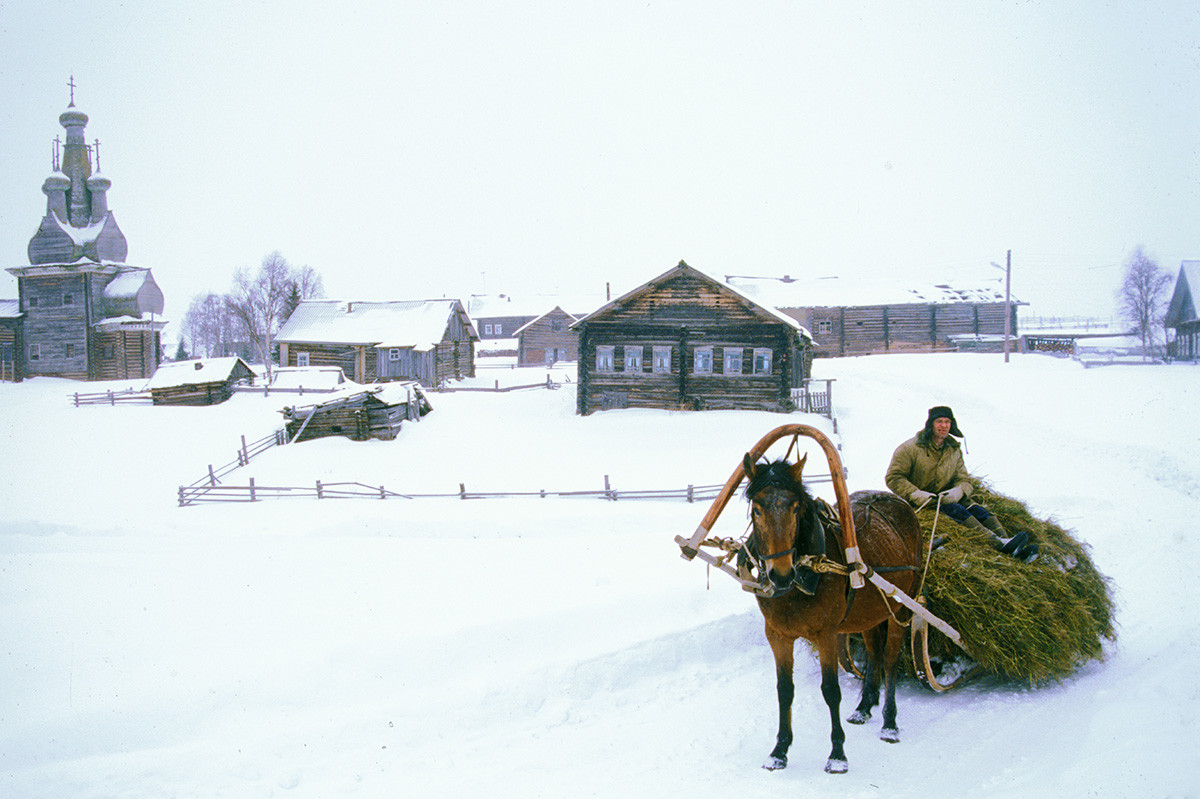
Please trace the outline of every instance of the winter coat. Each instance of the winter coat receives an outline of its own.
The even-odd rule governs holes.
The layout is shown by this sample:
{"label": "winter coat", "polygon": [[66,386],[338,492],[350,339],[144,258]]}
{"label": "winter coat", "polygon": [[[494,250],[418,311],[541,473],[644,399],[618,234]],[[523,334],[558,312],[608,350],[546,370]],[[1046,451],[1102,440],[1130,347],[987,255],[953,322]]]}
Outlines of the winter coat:
{"label": "winter coat", "polygon": [[960,444],[948,435],[941,447],[934,447],[927,431],[923,430],[899,446],[894,452],[885,477],[885,482],[890,490],[908,500],[915,506],[921,504],[912,498],[913,492],[919,490],[937,494],[955,487],[963,487],[962,505],[970,505],[969,497],[973,489],[963,459]]}

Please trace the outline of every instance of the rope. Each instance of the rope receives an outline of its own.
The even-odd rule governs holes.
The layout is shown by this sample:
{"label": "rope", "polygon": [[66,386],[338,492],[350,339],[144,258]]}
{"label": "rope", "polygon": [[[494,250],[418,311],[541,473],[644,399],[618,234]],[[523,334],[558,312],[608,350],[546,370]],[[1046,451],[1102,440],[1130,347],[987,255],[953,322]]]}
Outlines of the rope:
{"label": "rope", "polygon": [[[937,502],[934,519],[927,549],[925,564],[921,575],[921,579],[916,592],[917,597],[923,596],[923,587],[931,559],[933,547],[933,542],[936,536],[937,523],[940,517],[940,507],[942,500],[940,492],[937,496]],[[922,507],[930,501],[926,500]]]}

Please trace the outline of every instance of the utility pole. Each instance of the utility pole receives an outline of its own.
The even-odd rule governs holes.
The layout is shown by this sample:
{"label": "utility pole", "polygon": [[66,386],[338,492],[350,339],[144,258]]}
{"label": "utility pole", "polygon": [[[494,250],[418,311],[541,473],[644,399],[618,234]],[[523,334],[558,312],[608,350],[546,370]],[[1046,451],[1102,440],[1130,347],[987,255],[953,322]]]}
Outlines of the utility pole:
{"label": "utility pole", "polygon": [[1006,265],[1006,278],[1005,323],[1004,357],[1005,363],[1009,363],[1011,324],[1012,315],[1011,300],[1011,249],[1007,250]]}

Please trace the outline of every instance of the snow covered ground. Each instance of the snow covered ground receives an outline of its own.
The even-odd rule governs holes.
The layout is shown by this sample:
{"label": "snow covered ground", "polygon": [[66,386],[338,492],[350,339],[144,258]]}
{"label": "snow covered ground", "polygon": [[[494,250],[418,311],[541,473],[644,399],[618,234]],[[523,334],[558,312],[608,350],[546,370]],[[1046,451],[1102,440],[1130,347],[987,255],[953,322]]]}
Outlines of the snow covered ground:
{"label": "snow covered ground", "polygon": [[[877,721],[847,728],[848,775],[825,775],[829,726],[811,657],[798,658],[794,742],[788,770],[768,774],[759,767],[773,745],[776,721],[773,665],[753,600],[725,576],[681,559],[672,536],[692,532],[707,506],[685,502],[560,499],[285,500],[178,508],[176,489],[233,457],[242,434],[252,441],[281,426],[280,406],[296,398],[242,394],[214,408],[70,406],[69,393],[98,386],[42,378],[0,388],[0,797],[340,797],[917,796],[1178,797],[1200,795],[1195,665],[1200,657],[1197,521],[1200,516],[1200,368],[1180,365],[1092,368],[1046,356],[903,355],[817,361],[815,377],[831,378],[850,489],[879,488],[891,450],[920,426],[930,405],[951,404],[966,435],[968,467],[1090,542],[1095,563],[1115,584],[1120,635],[1105,661],[1088,664],[1068,681],[1039,689],[980,682],[942,696],[910,683],[899,689],[900,745],[879,741]],[[414,492],[599,489],[673,488],[723,482],[747,448],[779,423],[801,421],[831,429],[820,417],[744,412],[614,411],[576,417],[573,383],[556,390],[432,395],[435,412],[387,443],[326,439],[269,450],[228,480],[280,486],[354,480]],[[536,383],[546,370],[481,370],[477,385]],[[740,500],[720,520],[731,535],[745,528]],[[843,674],[843,717],[857,696],[857,681]]]}

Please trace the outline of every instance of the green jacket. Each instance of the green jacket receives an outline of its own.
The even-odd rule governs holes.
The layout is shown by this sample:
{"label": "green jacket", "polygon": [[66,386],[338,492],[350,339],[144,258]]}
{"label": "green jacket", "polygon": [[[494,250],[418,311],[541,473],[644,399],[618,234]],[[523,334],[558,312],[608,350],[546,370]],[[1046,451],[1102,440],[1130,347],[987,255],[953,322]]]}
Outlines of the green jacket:
{"label": "green jacket", "polygon": [[936,494],[961,485],[964,492],[962,504],[970,504],[969,497],[973,490],[963,459],[960,445],[952,436],[947,436],[941,447],[935,447],[931,442],[928,434],[924,430],[899,446],[894,452],[885,477],[885,483],[890,490],[916,505],[921,504],[912,500],[912,492],[919,490]]}

